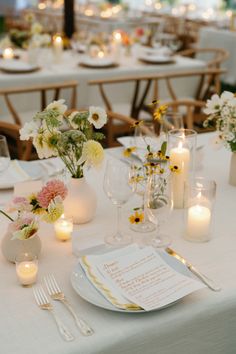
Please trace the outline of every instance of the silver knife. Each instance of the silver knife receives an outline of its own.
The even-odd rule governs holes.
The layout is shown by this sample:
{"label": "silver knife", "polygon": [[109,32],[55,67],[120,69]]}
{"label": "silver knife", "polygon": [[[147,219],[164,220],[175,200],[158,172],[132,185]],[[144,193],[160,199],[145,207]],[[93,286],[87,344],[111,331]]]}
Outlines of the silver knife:
{"label": "silver knife", "polygon": [[183,257],[177,253],[172,249],[168,247],[165,250],[168,254],[174,257],[184,264],[191,272],[195,275],[206,285],[212,290],[215,291],[220,291],[221,289],[214,281],[210,279],[205,275],[200,272],[189,262]]}

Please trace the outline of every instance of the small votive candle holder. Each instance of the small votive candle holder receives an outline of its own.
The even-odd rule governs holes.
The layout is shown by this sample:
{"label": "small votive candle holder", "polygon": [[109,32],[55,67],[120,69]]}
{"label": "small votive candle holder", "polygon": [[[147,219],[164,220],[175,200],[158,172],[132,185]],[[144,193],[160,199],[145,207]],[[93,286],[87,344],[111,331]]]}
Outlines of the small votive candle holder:
{"label": "small votive candle holder", "polygon": [[56,238],[61,241],[66,241],[70,239],[73,231],[73,219],[70,217],[66,217],[64,214],[54,223],[54,227]]}
{"label": "small votive candle holder", "polygon": [[36,281],[37,280],[38,268],[38,260],[36,255],[29,253],[21,253],[16,257],[15,261],[16,267],[16,273],[19,281],[21,285],[25,286],[29,286],[33,285]]}
{"label": "small votive candle holder", "polygon": [[185,204],[186,208],[185,213],[185,224],[184,239],[194,242],[205,242],[210,240],[212,231],[214,205],[216,193],[216,181],[206,179],[202,177],[196,177],[186,183],[185,188]]}
{"label": "small votive candle holder", "polygon": [[190,175],[194,173],[194,166],[196,146],[197,134],[194,130],[188,129],[175,129],[169,131],[168,136],[168,145],[170,160],[170,164],[176,169],[176,173],[172,173],[171,184],[172,182],[172,192],[173,204],[174,208],[180,209],[184,207],[184,187],[185,183],[190,177]]}

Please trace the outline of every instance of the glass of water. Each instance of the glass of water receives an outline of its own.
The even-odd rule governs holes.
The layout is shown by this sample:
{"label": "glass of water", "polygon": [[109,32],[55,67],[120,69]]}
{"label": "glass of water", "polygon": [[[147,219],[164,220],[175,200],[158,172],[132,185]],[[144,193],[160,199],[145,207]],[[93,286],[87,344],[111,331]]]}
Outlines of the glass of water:
{"label": "glass of water", "polygon": [[4,171],[6,171],[10,163],[10,156],[8,147],[6,139],[6,137],[2,135],[0,135],[0,174],[4,173]]}

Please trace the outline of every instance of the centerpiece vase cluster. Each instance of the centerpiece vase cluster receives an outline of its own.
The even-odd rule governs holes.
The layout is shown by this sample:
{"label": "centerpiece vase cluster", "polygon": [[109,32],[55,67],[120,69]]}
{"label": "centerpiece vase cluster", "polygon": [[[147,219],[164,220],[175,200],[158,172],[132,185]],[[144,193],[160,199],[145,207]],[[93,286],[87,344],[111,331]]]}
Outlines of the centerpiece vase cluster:
{"label": "centerpiece vase cluster", "polygon": [[40,159],[58,156],[63,162],[71,177],[68,186],[68,194],[64,202],[64,206],[66,215],[73,218],[73,222],[77,224],[89,222],[95,216],[96,206],[96,194],[92,187],[88,184],[84,175],[85,168],[96,167],[100,166],[104,157],[104,152],[102,146],[99,141],[104,138],[103,134],[95,130],[102,128],[107,121],[107,116],[105,110],[99,107],[89,107],[89,111],[77,111],[67,114],[67,107],[64,103],[64,99],[52,102],[43,111],[36,114],[31,122],[25,124],[20,132],[22,141],[31,139]]}

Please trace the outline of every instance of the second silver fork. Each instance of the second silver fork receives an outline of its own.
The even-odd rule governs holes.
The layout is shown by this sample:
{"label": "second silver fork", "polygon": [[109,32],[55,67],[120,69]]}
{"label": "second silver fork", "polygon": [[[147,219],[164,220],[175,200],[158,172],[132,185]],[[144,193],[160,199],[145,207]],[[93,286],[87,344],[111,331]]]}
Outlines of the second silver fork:
{"label": "second silver fork", "polygon": [[94,332],[92,328],[87,324],[85,320],[77,316],[77,315],[72,306],[69,302],[65,296],[65,295],[61,290],[54,276],[55,275],[50,274],[46,276],[43,278],[48,292],[50,296],[53,300],[57,300],[62,302],[65,305],[72,315],[74,319],[76,324],[80,331],[84,336],[89,336],[93,334]]}

